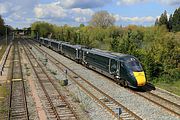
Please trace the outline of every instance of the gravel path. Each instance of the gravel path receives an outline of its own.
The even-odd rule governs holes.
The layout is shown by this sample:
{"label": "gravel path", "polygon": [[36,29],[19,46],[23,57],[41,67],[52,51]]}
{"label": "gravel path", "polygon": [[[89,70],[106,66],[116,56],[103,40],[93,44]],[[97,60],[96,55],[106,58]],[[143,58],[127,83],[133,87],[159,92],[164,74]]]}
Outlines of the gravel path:
{"label": "gravel path", "polygon": [[68,66],[82,76],[87,79],[93,84],[105,92],[109,95],[117,100],[133,111],[144,119],[149,119],[147,120],[155,119],[172,120],[179,119],[174,116],[170,114],[163,109],[159,107],[145,99],[134,94],[116,84],[107,78],[92,71],[60,55],[44,47],[40,47],[44,49],[52,55],[55,56],[62,62]]}

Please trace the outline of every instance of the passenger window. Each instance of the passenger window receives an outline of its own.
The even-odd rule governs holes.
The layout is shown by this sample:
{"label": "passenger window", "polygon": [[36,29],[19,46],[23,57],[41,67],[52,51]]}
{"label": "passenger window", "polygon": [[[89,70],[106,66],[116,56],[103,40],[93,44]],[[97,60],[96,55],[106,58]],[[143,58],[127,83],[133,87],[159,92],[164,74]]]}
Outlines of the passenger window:
{"label": "passenger window", "polygon": [[117,61],[116,61],[112,59],[111,58],[110,70],[113,74],[114,73],[117,71]]}

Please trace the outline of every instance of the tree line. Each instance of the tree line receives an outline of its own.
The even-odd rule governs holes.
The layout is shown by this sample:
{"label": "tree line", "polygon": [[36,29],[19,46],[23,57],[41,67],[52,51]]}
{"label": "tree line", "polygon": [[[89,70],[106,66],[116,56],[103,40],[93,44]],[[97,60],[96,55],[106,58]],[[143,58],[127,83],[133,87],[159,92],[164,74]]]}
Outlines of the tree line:
{"label": "tree line", "polygon": [[176,9],[173,14],[170,15],[168,19],[167,13],[165,10],[164,13],[161,14],[160,18],[157,18],[155,22],[155,25],[158,26],[162,26],[162,25],[166,26],[166,28],[170,31],[171,31],[175,32],[180,31],[180,7]]}
{"label": "tree line", "polygon": [[6,34],[6,30],[7,30],[7,34],[9,34],[12,29],[13,31],[13,28],[9,25],[5,25],[4,19],[3,19],[1,15],[0,16],[0,37],[3,36],[7,35]]}
{"label": "tree line", "polygon": [[[84,24],[80,24],[80,26],[76,27],[72,27],[67,25],[59,26],[45,22],[36,22],[31,25],[31,30],[37,30],[40,36],[52,38],[57,40],[70,42],[72,44],[79,44],[97,48],[110,51],[133,55],[137,57],[141,62],[145,71],[148,81],[163,81],[171,83],[180,80],[180,32],[179,28],[174,28],[173,27],[171,31],[166,25],[160,23],[162,17],[160,17],[158,25],[147,27],[131,25],[124,27],[118,26],[114,26],[114,19],[107,12],[103,11],[103,12],[99,12],[93,16],[91,20],[89,25],[85,26]],[[108,23],[104,23],[102,24],[98,22],[101,20],[110,22]],[[105,16],[105,20],[97,15],[101,13],[101,16]],[[173,23],[176,27],[180,25],[180,23]],[[175,16],[176,12],[171,16]],[[176,19],[180,19],[179,15]]]}
{"label": "tree line", "polygon": [[3,36],[5,33],[5,28],[6,30],[4,20],[1,16],[0,14],[0,36]]}

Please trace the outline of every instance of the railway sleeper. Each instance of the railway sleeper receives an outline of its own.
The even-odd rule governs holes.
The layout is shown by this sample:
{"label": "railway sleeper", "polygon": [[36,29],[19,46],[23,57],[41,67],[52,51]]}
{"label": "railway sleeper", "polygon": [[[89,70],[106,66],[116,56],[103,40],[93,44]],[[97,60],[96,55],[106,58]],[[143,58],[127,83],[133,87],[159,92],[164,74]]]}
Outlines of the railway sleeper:
{"label": "railway sleeper", "polygon": [[59,111],[59,115],[63,115],[61,116],[66,115],[73,115],[71,111]]}
{"label": "railway sleeper", "polygon": [[74,117],[75,116],[71,113],[67,114],[59,114],[60,117],[68,117],[66,116],[70,117]]}
{"label": "railway sleeper", "polygon": [[15,110],[13,111],[20,109],[24,109],[24,106],[20,105],[22,106],[12,106],[11,110]]}
{"label": "railway sleeper", "polygon": [[22,113],[11,113],[12,118],[13,117],[18,116],[23,117],[21,116],[26,116],[26,113],[24,112]]}

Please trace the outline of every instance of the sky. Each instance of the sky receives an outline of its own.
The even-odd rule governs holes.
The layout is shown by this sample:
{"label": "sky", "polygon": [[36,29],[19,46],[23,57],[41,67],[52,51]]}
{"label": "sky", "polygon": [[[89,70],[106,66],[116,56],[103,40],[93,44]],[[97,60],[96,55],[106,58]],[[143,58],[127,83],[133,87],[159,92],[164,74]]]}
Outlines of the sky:
{"label": "sky", "polygon": [[116,21],[115,24],[125,26],[132,24],[145,26],[149,26],[154,25],[155,20],[166,10],[168,14],[168,16],[174,12],[180,5],[180,0],[0,0],[0,14],[3,18],[5,20],[5,24],[10,25],[15,28],[20,28],[29,27],[33,22],[38,21],[45,21],[53,24],[62,25],[67,24],[73,26],[77,26],[82,23],[87,25],[91,18],[94,13],[98,11],[104,10],[108,11],[111,15],[115,17]]}

